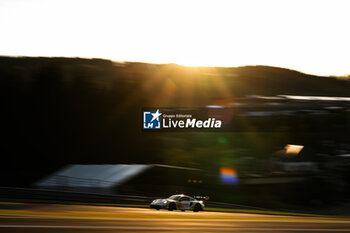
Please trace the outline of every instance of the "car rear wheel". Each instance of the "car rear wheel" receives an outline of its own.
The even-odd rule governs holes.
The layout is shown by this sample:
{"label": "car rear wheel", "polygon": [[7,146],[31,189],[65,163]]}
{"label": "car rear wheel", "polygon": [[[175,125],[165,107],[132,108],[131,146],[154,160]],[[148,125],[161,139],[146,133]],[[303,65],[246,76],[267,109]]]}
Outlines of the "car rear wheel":
{"label": "car rear wheel", "polygon": [[196,204],[193,209],[194,212],[197,212],[202,210],[201,206],[198,204]]}
{"label": "car rear wheel", "polygon": [[168,210],[171,211],[175,210],[176,208],[176,207],[175,203],[170,203],[168,207]]}

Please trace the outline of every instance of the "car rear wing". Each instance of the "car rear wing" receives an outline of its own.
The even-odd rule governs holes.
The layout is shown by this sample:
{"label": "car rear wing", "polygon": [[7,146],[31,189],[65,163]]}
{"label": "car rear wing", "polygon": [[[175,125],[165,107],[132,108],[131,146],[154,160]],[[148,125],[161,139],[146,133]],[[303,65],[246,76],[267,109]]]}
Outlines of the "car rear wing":
{"label": "car rear wing", "polygon": [[209,196],[194,196],[195,199],[205,201],[209,200]]}

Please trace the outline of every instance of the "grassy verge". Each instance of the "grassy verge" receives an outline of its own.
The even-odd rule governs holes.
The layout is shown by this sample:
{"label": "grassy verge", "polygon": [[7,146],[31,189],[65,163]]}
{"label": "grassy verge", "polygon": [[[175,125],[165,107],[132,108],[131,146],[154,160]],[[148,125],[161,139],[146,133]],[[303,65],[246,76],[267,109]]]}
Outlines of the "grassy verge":
{"label": "grassy verge", "polygon": [[207,211],[219,212],[236,213],[258,214],[269,215],[293,216],[312,217],[340,217],[338,216],[334,216],[322,215],[314,214],[300,213],[290,212],[272,211],[258,210],[244,209],[240,209],[220,208],[215,208],[207,207],[206,210]]}

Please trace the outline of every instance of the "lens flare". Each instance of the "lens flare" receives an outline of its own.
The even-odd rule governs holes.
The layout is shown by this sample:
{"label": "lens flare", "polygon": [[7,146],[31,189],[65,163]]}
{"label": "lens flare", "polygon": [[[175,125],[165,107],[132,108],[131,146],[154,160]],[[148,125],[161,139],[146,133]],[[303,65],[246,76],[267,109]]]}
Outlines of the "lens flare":
{"label": "lens flare", "polygon": [[232,168],[231,168],[224,167],[220,168],[220,176],[221,182],[226,184],[237,185],[238,183],[238,179],[236,170]]}

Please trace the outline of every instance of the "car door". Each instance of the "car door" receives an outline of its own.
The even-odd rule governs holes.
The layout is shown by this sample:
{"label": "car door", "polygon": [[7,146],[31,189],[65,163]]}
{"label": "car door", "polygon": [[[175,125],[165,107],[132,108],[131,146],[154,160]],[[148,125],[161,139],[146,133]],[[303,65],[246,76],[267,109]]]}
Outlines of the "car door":
{"label": "car door", "polygon": [[181,197],[179,201],[179,209],[184,209],[182,210],[190,209],[190,202],[191,204],[190,199],[189,197]]}

